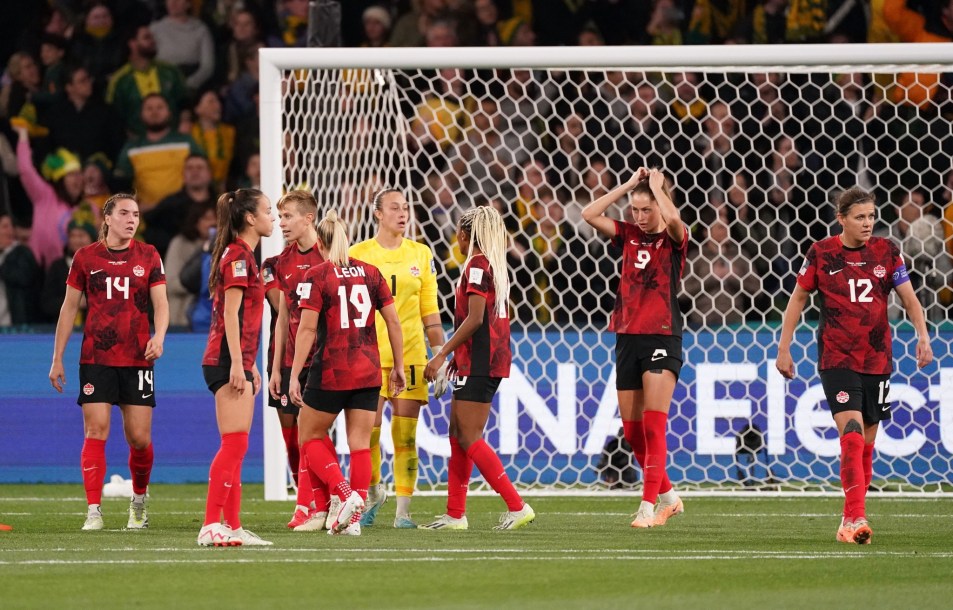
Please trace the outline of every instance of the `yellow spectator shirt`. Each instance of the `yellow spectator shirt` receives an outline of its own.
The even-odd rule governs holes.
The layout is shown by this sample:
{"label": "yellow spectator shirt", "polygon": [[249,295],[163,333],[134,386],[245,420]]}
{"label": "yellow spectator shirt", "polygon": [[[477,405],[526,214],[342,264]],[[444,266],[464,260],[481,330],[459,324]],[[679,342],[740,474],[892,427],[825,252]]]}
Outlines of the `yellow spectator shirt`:
{"label": "yellow spectator shirt", "polygon": [[[436,275],[433,255],[429,247],[405,238],[399,247],[392,250],[383,247],[373,238],[351,246],[348,256],[373,265],[378,268],[391,289],[395,300],[395,305],[402,329],[405,365],[426,363],[428,359],[422,317],[438,313]],[[385,369],[393,366],[393,359],[386,327],[378,311],[376,321],[381,364]]]}

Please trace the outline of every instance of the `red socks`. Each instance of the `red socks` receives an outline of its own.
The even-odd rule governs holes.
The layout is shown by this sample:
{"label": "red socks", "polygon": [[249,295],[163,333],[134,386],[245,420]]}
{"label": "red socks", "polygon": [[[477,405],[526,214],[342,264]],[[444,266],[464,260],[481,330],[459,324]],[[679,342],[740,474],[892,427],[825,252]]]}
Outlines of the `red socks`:
{"label": "red socks", "polygon": [[242,495],[241,472],[242,464],[240,461],[232,476],[232,486],[230,490],[223,509],[223,519],[226,524],[234,530],[241,528],[240,514]]}
{"label": "red socks", "polygon": [[[639,420],[625,421],[624,419],[623,424],[624,436],[632,448],[633,453],[639,465],[643,470],[643,480],[645,477],[645,464],[646,450],[645,429],[644,420]],[[659,493],[665,493],[672,490],[673,487],[664,469],[662,472],[662,479],[658,489]]]}
{"label": "red socks", "polygon": [[668,414],[660,411],[644,411],[643,419],[646,453],[643,469],[644,475],[642,500],[654,504],[663,485],[667,487],[666,492],[672,488],[665,471],[667,456],[666,431]]}
{"label": "red socks", "polygon": [[106,473],[105,440],[85,438],[81,454],[81,465],[84,484],[88,504],[101,504],[102,491]]}
{"label": "red socks", "polygon": [[509,479],[497,455],[482,438],[469,447],[466,453],[467,457],[471,459],[485,479],[490,485],[505,501],[509,511],[520,511],[523,506],[523,501]]}
{"label": "red socks", "polygon": [[450,436],[451,453],[448,464],[448,490],[447,513],[450,517],[458,519],[466,513],[466,503],[469,481],[473,466],[473,462],[469,458],[466,451],[464,451],[457,438]]}
{"label": "red socks", "polygon": [[296,425],[288,428],[282,427],[281,430],[286,449],[289,464],[295,484],[300,488],[299,479],[300,474],[299,469],[300,457],[298,442],[298,428]]}
{"label": "red socks", "polygon": [[300,506],[310,506],[311,502],[315,500],[315,495],[307,466],[307,457],[302,451],[299,455],[299,461],[297,469],[298,473],[296,482],[297,486],[296,504]]}
{"label": "red socks", "polygon": [[865,443],[862,435],[855,432],[848,432],[840,437],[841,453],[841,468],[840,472],[842,485],[845,495],[844,518],[852,520],[865,517],[865,499],[866,487],[864,483],[865,476],[863,463]]}
{"label": "red socks", "polygon": [[351,452],[350,459],[350,487],[355,491],[366,501],[371,477],[371,465],[370,448]]}
{"label": "red socks", "polygon": [[150,443],[145,449],[137,449],[130,447],[129,459],[128,463],[132,480],[133,492],[139,496],[146,493],[150,478],[154,460],[153,445]]}
{"label": "red socks", "polygon": [[873,473],[872,466],[874,446],[874,442],[869,444],[865,444],[863,454],[863,466],[865,485],[865,489],[868,490],[871,482]]}
{"label": "red socks", "polygon": [[314,439],[305,443],[301,448],[307,458],[308,469],[312,481],[321,481],[342,500],[346,500],[351,490],[341,471],[336,454],[333,449],[329,448],[330,443],[325,443],[324,439]]}
{"label": "red socks", "polygon": [[209,484],[206,507],[205,525],[216,523],[220,522],[222,513],[231,491],[241,483],[234,478],[236,474],[240,477],[240,467],[248,446],[248,432],[236,432],[222,435],[221,446],[211,464],[209,476]]}

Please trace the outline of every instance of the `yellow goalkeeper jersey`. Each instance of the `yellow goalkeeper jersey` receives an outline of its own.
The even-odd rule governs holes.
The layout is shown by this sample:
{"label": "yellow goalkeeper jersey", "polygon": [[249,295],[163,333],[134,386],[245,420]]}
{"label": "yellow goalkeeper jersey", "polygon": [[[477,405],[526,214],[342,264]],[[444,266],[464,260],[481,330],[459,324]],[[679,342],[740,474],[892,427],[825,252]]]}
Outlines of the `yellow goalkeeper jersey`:
{"label": "yellow goalkeeper jersey", "polygon": [[[438,313],[436,271],[432,252],[429,247],[405,238],[399,247],[392,250],[383,247],[373,238],[351,246],[349,256],[373,265],[379,269],[392,291],[403,334],[404,358],[405,365],[426,363],[428,359],[422,317]],[[376,326],[382,368],[393,367],[393,357],[385,325],[378,311],[376,321]]]}

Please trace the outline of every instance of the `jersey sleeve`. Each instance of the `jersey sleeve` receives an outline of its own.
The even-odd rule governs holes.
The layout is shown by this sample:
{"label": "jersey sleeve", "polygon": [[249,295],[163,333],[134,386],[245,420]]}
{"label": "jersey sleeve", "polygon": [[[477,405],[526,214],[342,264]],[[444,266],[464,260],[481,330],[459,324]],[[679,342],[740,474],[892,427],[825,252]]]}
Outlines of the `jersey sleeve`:
{"label": "jersey sleeve", "polygon": [[86,286],[86,275],[83,261],[83,257],[80,251],[75,254],[71,264],[66,282],[67,285],[81,292],[85,292]]}
{"label": "jersey sleeve", "polygon": [[816,246],[812,245],[808,252],[797,277],[797,282],[805,291],[812,292],[817,289],[817,261]]}
{"label": "jersey sleeve", "polygon": [[317,276],[313,272],[309,271],[302,280],[302,286],[301,297],[298,302],[299,308],[320,312],[323,305],[323,300],[320,288],[316,282]]}
{"label": "jersey sleeve", "polygon": [[221,277],[223,289],[236,288],[246,289],[249,285],[249,273],[251,273],[251,266],[247,257],[244,252],[237,257],[223,260],[221,270]]}
{"label": "jersey sleeve", "polygon": [[426,247],[421,267],[421,285],[419,298],[420,304],[420,314],[422,318],[426,316],[439,313],[439,309],[437,297],[437,285],[435,261],[431,250]]}
{"label": "jersey sleeve", "polygon": [[277,267],[278,264],[277,259],[279,257],[270,257],[264,261],[261,268],[261,277],[264,291],[267,292],[273,289],[279,288],[277,281],[278,272]]}
{"label": "jersey sleeve", "polygon": [[149,279],[149,288],[166,283],[166,278],[163,261],[162,262],[161,257],[156,249],[152,246],[151,251],[151,269]]}
{"label": "jersey sleeve", "polygon": [[490,292],[492,288],[492,275],[485,257],[481,257],[473,260],[467,269],[465,278],[466,287],[463,293],[467,295],[474,294],[488,298]]}
{"label": "jersey sleeve", "polygon": [[905,283],[911,281],[899,247],[892,239],[889,243],[889,250],[891,262],[892,284],[894,288]]}
{"label": "jersey sleeve", "polygon": [[629,224],[619,220],[613,219],[615,227],[615,237],[611,238],[611,243],[619,248],[623,247],[630,231],[630,226]]}

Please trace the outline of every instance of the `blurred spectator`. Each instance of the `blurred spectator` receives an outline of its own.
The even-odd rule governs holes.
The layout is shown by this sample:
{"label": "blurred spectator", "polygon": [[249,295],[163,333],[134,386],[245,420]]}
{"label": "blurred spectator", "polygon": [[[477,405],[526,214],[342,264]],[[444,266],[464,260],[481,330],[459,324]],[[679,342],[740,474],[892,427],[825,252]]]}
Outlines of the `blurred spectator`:
{"label": "blurred spectator", "polygon": [[751,20],[749,40],[756,44],[775,44],[784,43],[786,38],[787,18],[787,8],[788,0],[766,0],[755,7]]}
{"label": "blurred spectator", "polygon": [[390,37],[392,22],[391,16],[387,9],[379,5],[373,5],[366,8],[363,13],[362,18],[364,38],[360,46],[365,47],[381,47],[388,46]]}
{"label": "blurred spectator", "polygon": [[543,46],[564,46],[574,44],[577,40],[580,29],[592,19],[592,8],[593,2],[552,2],[548,0],[532,0],[530,11],[524,10],[516,10],[514,5],[513,17],[527,23],[532,23],[535,30],[534,34],[538,37],[538,43]]}
{"label": "blurred spectator", "polygon": [[474,5],[475,13],[478,24],[477,44],[481,46],[500,46],[500,39],[497,28],[499,17],[499,10],[496,4],[495,0],[475,0]]}
{"label": "blurred spectator", "polygon": [[172,113],[164,97],[155,93],[146,96],[142,103],[140,122],[144,125],[145,135],[131,139],[120,152],[114,173],[117,191],[123,191],[131,184],[139,198],[140,210],[143,214],[153,208],[162,198],[179,190],[183,183],[183,169],[186,159],[191,155],[204,155],[203,151],[191,137],[171,130]]}
{"label": "blurred spectator", "polygon": [[233,178],[241,179],[246,173],[250,158],[259,155],[260,149],[259,95],[256,87],[251,97],[254,111],[236,123],[236,139],[233,168],[231,173]]}
{"label": "blurred spectator", "polygon": [[[250,53],[254,53],[257,59],[257,51],[261,46],[261,33],[259,23],[253,11],[242,9],[234,12],[229,21],[229,27],[231,34],[231,38],[226,47],[227,82],[232,83],[248,70],[246,63],[246,58]],[[257,83],[257,63],[256,65],[255,75]]]}
{"label": "blurred spectator", "polygon": [[83,63],[94,80],[94,88],[98,95],[104,92],[109,76],[122,66],[125,45],[114,23],[113,15],[107,3],[102,1],[93,2],[84,17],[83,26],[74,34],[68,56]]}
{"label": "blurred spectator", "polygon": [[500,117],[496,110],[496,103],[493,99],[485,98],[478,102],[478,108],[470,115],[469,126],[462,142],[456,144],[448,150],[448,162],[459,179],[463,182],[465,191],[472,194],[480,193],[490,197],[497,194],[497,186],[506,180],[507,168],[523,160],[522,156],[514,158],[514,152],[504,146],[503,139],[499,129]]}
{"label": "blurred spectator", "polygon": [[[928,30],[926,20],[921,13],[908,7],[907,0],[883,0],[883,18],[894,34],[903,42],[918,42],[947,43],[951,42],[950,32],[953,32],[953,4],[946,2],[940,12],[940,20],[946,31],[941,35]],[[940,74],[918,73],[902,73],[897,75],[894,86],[889,93],[890,98],[894,103],[905,104],[926,108],[937,93],[940,78]]]}
{"label": "blurred spectator", "polygon": [[687,321],[695,325],[718,326],[724,324],[737,324],[743,322],[755,294],[760,290],[761,284],[760,278],[752,272],[748,258],[742,254],[738,245],[731,237],[728,225],[720,219],[708,225],[705,238],[699,244],[697,253],[688,257],[688,267],[685,277],[681,300],[689,303]]}
{"label": "blurred spectator", "polygon": [[208,241],[211,228],[215,227],[217,222],[215,200],[211,198],[203,202],[196,202],[188,208],[182,227],[182,232],[174,237],[169,244],[167,253],[163,256],[169,301],[170,326],[190,327],[189,314],[196,300],[196,295],[184,287],[181,282],[181,272],[188,261],[201,253],[203,245]]}
{"label": "blurred spectator", "polygon": [[107,156],[102,153],[97,153],[87,158],[83,165],[84,190],[82,199],[84,203],[89,203],[95,214],[97,228],[101,222],[101,211],[105,203],[112,194],[109,185],[112,178],[112,164]]}
{"label": "blurred spectator", "polygon": [[115,73],[110,80],[105,100],[113,105],[129,134],[140,135],[144,132],[141,114],[142,104],[147,95],[160,94],[165,100],[173,118],[177,118],[186,96],[185,83],[181,73],[177,67],[155,60],[157,53],[156,43],[149,28],[144,26],[136,29],[127,41],[129,61]]}
{"label": "blurred spectator", "polygon": [[536,154],[539,149],[539,140],[535,123],[548,121],[553,109],[552,103],[548,99],[531,70],[511,70],[505,86],[506,95],[499,98],[498,111],[501,116],[500,128],[503,134],[506,146],[509,150],[520,151],[521,156],[527,157]]}
{"label": "blurred spectator", "polygon": [[121,124],[116,120],[115,113],[102,99],[94,94],[93,82],[88,70],[83,66],[69,68],[65,74],[65,96],[50,106],[48,110],[40,113],[40,122],[49,129],[49,135],[42,149],[47,151],[62,147],[75,152],[84,159],[96,153],[103,153],[110,159],[114,159],[124,142],[125,136]]}
{"label": "blurred spectator", "polygon": [[417,106],[415,118],[411,122],[411,130],[421,147],[425,147],[430,141],[444,149],[448,148],[452,143],[460,141],[463,131],[467,127],[468,116],[475,109],[476,100],[469,95],[462,71],[453,69],[440,69],[437,74],[432,90],[428,92],[423,102]]}
{"label": "blurred spectator", "polygon": [[679,45],[683,44],[683,39],[680,25],[685,16],[680,8],[676,6],[673,0],[655,0],[653,11],[649,22],[645,29],[653,45]]}
{"label": "blurred spectator", "polygon": [[212,90],[206,90],[200,94],[193,108],[194,121],[191,131],[192,138],[203,149],[211,167],[215,190],[224,190],[225,184],[235,151],[235,127],[222,122],[222,105],[218,94]]}
{"label": "blurred spectator", "polygon": [[156,43],[158,60],[178,67],[185,78],[185,84],[192,91],[198,91],[213,74],[215,69],[215,50],[211,33],[206,25],[198,19],[191,16],[189,12],[193,0],[165,0],[167,15],[149,26]]}
{"label": "blurred spectator", "polygon": [[179,282],[185,290],[196,296],[188,315],[189,326],[192,332],[208,332],[211,320],[212,302],[209,292],[208,283],[211,266],[211,251],[215,241],[216,227],[212,226],[208,230],[209,238],[204,243],[199,251],[185,263],[179,274]]}
{"label": "blurred spectator", "polygon": [[36,321],[34,314],[37,310],[35,301],[36,297],[37,281],[39,277],[37,262],[29,248],[18,243],[15,238],[12,217],[4,211],[0,211],[0,326],[17,326]]}
{"label": "blurred spectator", "polygon": [[68,150],[60,149],[46,157],[42,167],[44,179],[37,171],[32,162],[32,152],[26,128],[20,127],[18,131],[17,160],[21,183],[33,204],[33,225],[29,245],[37,261],[43,269],[49,268],[53,261],[61,256],[66,239],[67,227],[72,211],[81,200],[83,189],[82,169],[78,158]]}
{"label": "blurred spectator", "polygon": [[277,33],[268,37],[267,42],[269,47],[307,47],[308,15],[308,0],[278,0],[278,16]]}
{"label": "blurred spectator", "polygon": [[256,100],[259,88],[259,63],[258,50],[264,46],[258,43],[250,46],[242,55],[243,69],[237,79],[232,82],[227,88],[223,116],[225,121],[236,126],[244,120],[256,114]]}
{"label": "blurred spectator", "polygon": [[[551,189],[545,188],[539,191],[538,197],[532,206],[532,216],[537,220],[524,223],[523,227],[529,242],[531,254],[524,259],[529,265],[534,278],[533,287],[527,296],[535,311],[535,321],[544,324],[554,321],[568,322],[570,314],[577,309],[580,292],[571,287],[570,278],[577,275],[579,262],[588,255],[583,244],[579,241],[573,225],[565,220],[565,210]],[[521,284],[525,291],[529,286]]]}
{"label": "blurred spectator", "polygon": [[245,172],[238,180],[236,188],[252,188],[259,189],[261,184],[260,156],[257,152],[248,157],[245,167]]}
{"label": "blurred spectator", "polygon": [[145,234],[146,241],[156,247],[161,256],[164,257],[172,239],[184,229],[183,219],[187,219],[194,208],[205,207],[216,199],[213,189],[211,168],[208,160],[200,154],[192,154],[185,160],[182,176],[183,186],[181,190],[164,198],[157,206],[142,215],[146,225]]}
{"label": "blurred spectator", "polygon": [[446,0],[412,0],[412,10],[399,18],[395,24],[390,39],[390,46],[399,47],[425,46],[427,42],[426,36],[428,30],[434,21],[451,16],[448,7]]}
{"label": "blurred spectator", "polygon": [[696,0],[693,9],[685,41],[689,44],[721,44],[733,37],[735,33],[745,16],[745,0]]}
{"label": "blurred spectator", "polygon": [[63,61],[68,43],[68,39],[56,34],[44,34],[41,38],[40,57],[43,68],[43,77],[40,89],[34,96],[33,101],[41,108],[50,106],[62,97],[65,78]]}
{"label": "blurred spectator", "polygon": [[458,46],[459,42],[456,22],[450,19],[442,18],[431,21],[428,25],[425,32],[425,42],[427,47],[437,48]]}
{"label": "blurred spectator", "polygon": [[39,91],[42,81],[40,70],[34,58],[26,52],[16,52],[10,58],[7,65],[6,75],[9,79],[0,90],[0,118],[7,118],[17,116],[25,104],[29,102],[34,94]]}
{"label": "blurred spectator", "polygon": [[536,42],[536,35],[530,24],[517,17],[502,21],[497,23],[497,29],[501,46],[533,46]]}
{"label": "blurred spectator", "polygon": [[577,46],[585,47],[586,46],[605,46],[605,41],[601,33],[597,27],[593,25],[587,25],[580,30],[577,40]]}
{"label": "blurred spectator", "polygon": [[[45,274],[40,303],[40,307],[45,318],[52,321],[57,319],[66,294],[66,282],[74,254],[80,249],[95,242],[98,238],[97,228],[89,223],[84,223],[73,220],[67,226],[67,240],[62,257],[55,260]],[[84,298],[73,327],[82,326],[85,316],[85,300]]]}

